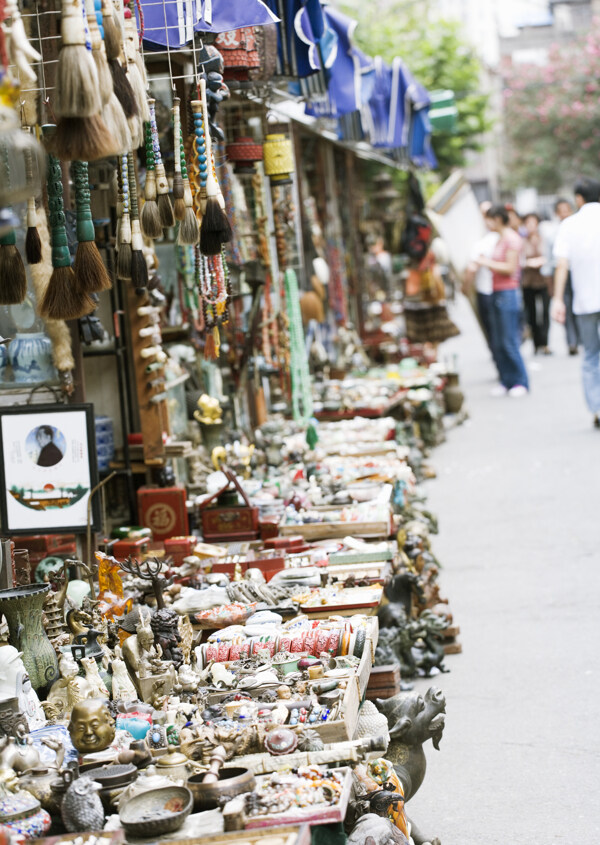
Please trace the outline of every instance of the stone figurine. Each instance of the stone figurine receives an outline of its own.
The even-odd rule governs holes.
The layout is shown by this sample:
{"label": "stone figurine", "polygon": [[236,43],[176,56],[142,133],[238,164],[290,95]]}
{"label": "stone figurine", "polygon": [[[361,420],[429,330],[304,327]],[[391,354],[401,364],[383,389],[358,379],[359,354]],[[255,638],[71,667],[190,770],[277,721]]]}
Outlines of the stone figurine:
{"label": "stone figurine", "polygon": [[115,736],[115,722],[109,710],[107,701],[100,699],[86,699],[73,707],[68,728],[72,743],[80,754],[87,754],[101,751],[110,746]]}
{"label": "stone figurine", "polygon": [[109,698],[109,692],[102,678],[100,677],[98,665],[94,657],[83,657],[81,661],[85,674],[85,678],[91,689],[92,693],[92,697],[105,698]]}
{"label": "stone figurine", "polygon": [[419,673],[429,675],[433,667],[445,672],[443,664],[445,655],[442,637],[443,631],[448,627],[448,621],[429,610],[423,611],[416,619],[408,618],[402,605],[398,603],[394,607],[394,616],[395,624],[381,628],[375,655],[375,665],[383,665],[396,662],[400,664],[402,676],[406,678],[413,677]]}
{"label": "stone figurine", "polygon": [[0,739],[4,737],[11,737],[15,738],[29,732],[29,726],[25,717],[19,708],[19,703],[17,697],[0,699]]}
{"label": "stone figurine", "polygon": [[[416,793],[422,784],[426,770],[426,760],[423,745],[429,738],[438,751],[445,724],[445,696],[441,690],[431,687],[424,696],[416,692],[400,693],[386,700],[376,699],[377,707],[387,716],[391,741],[386,757],[391,761],[403,787],[405,800],[409,801]],[[423,835],[411,820],[411,834],[416,845],[433,845],[437,840]]]}
{"label": "stone figurine", "polygon": [[79,675],[79,667],[70,652],[66,652],[61,655],[59,663],[61,678],[53,684],[46,701],[42,705],[47,716],[60,718],[69,714],[74,705],[87,698],[92,697],[94,693],[89,681]]}
{"label": "stone figurine", "polygon": [[63,799],[61,810],[62,819],[67,830],[72,833],[78,832],[99,831],[103,829],[105,817],[102,802],[98,794],[101,788],[100,784],[85,776],[82,776],[72,782],[68,788]]}
{"label": "stone figurine", "polygon": [[424,594],[419,575],[415,572],[404,569],[394,575],[390,582],[385,588],[385,595],[389,602],[378,610],[378,615],[380,628],[393,627],[396,623],[397,605],[401,606],[408,619],[412,614],[413,596],[418,603],[423,600]]}
{"label": "stone figurine", "polygon": [[156,646],[161,648],[164,660],[171,662],[174,666],[176,670],[183,664],[183,653],[179,645],[182,639],[179,630],[179,616],[175,610],[168,608],[158,609],[152,617],[150,621],[151,627],[154,634],[154,642]]}
{"label": "stone figurine", "polygon": [[122,646],[122,653],[130,676],[138,692],[140,699],[150,702],[155,691],[155,682],[164,682],[163,690],[167,695],[172,689],[175,678],[175,671],[172,665],[162,660],[163,654],[160,644],[155,645],[155,635],[150,623],[151,615],[149,609],[141,607],[135,635],[127,638]]}

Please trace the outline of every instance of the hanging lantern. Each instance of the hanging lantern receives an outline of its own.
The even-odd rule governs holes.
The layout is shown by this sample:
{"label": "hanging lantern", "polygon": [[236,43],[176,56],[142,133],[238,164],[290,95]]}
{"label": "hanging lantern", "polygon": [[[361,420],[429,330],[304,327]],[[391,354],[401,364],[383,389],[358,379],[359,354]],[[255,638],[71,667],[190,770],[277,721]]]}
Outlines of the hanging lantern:
{"label": "hanging lantern", "polygon": [[272,183],[276,185],[288,184],[292,181],[291,176],[295,171],[292,140],[282,133],[273,133],[265,136],[265,141],[263,147],[265,172],[270,178]]}
{"label": "hanging lantern", "polygon": [[226,153],[228,160],[234,164],[236,173],[248,173],[253,174],[255,170],[255,162],[263,160],[263,148],[261,144],[255,142],[253,138],[245,136],[236,138],[234,142],[226,146]]}

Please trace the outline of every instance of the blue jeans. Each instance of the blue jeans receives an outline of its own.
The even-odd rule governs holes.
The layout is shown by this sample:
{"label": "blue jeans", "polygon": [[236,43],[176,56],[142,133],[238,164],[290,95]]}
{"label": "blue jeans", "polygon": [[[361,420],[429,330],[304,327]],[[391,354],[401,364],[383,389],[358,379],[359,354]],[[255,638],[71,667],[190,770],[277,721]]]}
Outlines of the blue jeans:
{"label": "blue jeans", "polygon": [[521,310],[522,306],[520,290],[512,289],[503,291],[496,291],[492,294],[493,300],[493,334],[496,353],[495,358],[499,370],[501,383],[505,388],[510,389],[518,384],[529,388],[528,377],[520,351],[521,333]]}
{"label": "blue jeans", "polygon": [[571,278],[569,272],[564,294],[564,300],[566,308],[566,316],[565,323],[568,348],[576,348],[580,341],[576,318],[572,309],[574,296],[572,286]]}
{"label": "blue jeans", "polygon": [[576,321],[580,340],[584,348],[584,354],[582,364],[582,370],[584,393],[588,407],[593,414],[600,414],[600,313],[590,313],[592,314],[576,315]]}
{"label": "blue jeans", "polygon": [[494,361],[497,365],[496,347],[494,333],[493,304],[493,294],[484,294],[477,292],[476,296],[477,302],[478,313],[486,340]]}

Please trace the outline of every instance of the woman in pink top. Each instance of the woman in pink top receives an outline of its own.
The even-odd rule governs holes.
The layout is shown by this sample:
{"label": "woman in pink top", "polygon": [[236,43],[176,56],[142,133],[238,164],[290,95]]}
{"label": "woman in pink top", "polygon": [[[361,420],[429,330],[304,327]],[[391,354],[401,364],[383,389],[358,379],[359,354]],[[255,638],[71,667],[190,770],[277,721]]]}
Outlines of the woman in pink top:
{"label": "woman in pink top", "polygon": [[500,237],[491,258],[480,256],[477,263],[491,270],[493,282],[492,316],[494,328],[495,358],[500,374],[501,387],[495,393],[519,397],[527,394],[529,387],[528,377],[520,351],[521,333],[520,319],[521,311],[521,292],[519,287],[520,265],[520,255],[522,248],[522,238],[508,225],[509,219],[508,213],[504,206],[491,207],[488,213],[494,230],[498,232]]}

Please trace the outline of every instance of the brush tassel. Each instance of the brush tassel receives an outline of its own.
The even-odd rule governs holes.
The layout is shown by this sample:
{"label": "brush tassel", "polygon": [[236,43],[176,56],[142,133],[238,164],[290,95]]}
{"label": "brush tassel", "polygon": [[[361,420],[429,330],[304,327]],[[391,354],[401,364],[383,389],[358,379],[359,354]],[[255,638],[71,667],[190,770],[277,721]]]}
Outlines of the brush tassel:
{"label": "brush tassel", "polygon": [[26,273],[22,258],[16,246],[16,236],[14,230],[10,230],[7,234],[0,238],[0,304],[5,305],[19,304],[24,301],[27,291],[27,280]]}
{"label": "brush tassel", "polygon": [[27,205],[27,229],[25,241],[25,252],[28,264],[32,265],[37,264],[42,260],[42,250],[41,239],[37,227],[37,215],[35,201],[35,197],[29,197]]}

